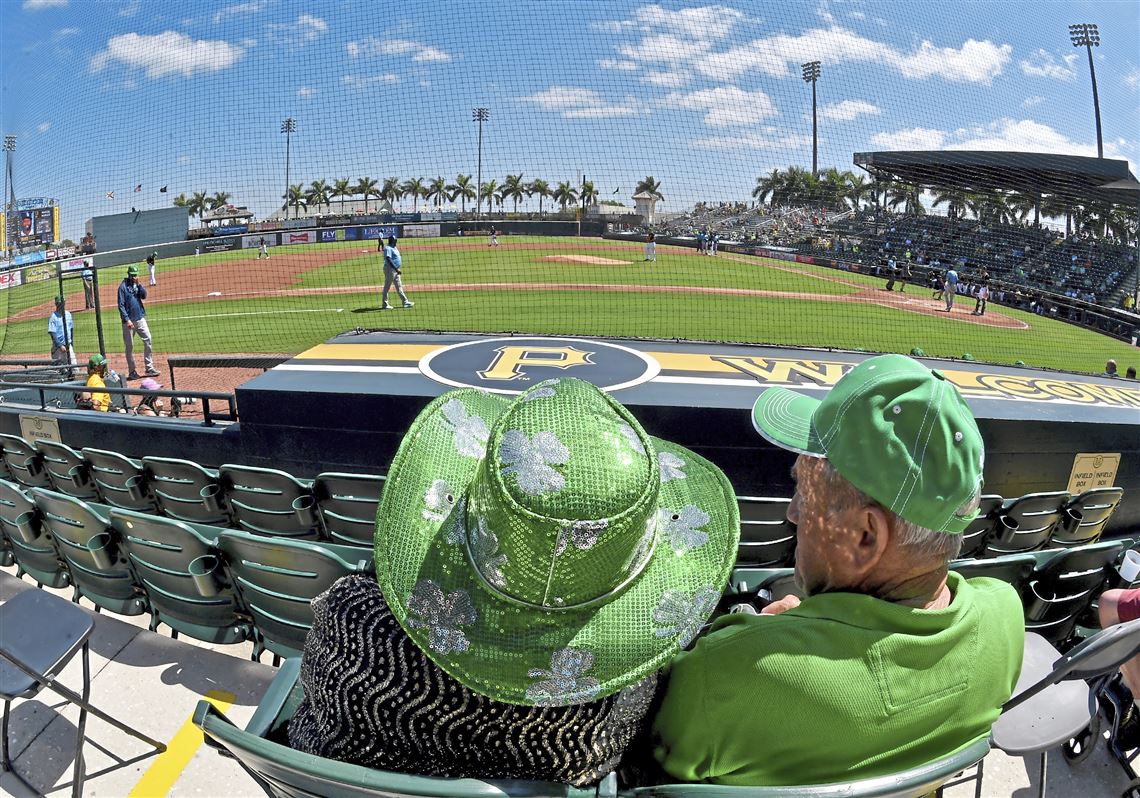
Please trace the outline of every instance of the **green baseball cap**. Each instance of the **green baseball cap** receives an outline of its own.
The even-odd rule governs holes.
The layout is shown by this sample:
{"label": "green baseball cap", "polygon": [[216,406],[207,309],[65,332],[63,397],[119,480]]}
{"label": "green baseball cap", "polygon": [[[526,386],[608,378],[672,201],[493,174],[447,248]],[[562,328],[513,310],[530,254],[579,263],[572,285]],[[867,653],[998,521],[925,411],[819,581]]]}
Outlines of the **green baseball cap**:
{"label": "green baseball cap", "polygon": [[575,378],[543,381],[514,399],[472,389],[453,390],[432,401],[412,424],[393,461],[378,510],[374,557],[378,581],[391,611],[416,645],[447,673],[476,692],[509,704],[559,706],[601,698],[639,681],[663,666],[692,641],[716,606],[736,560],[740,515],[731,485],[721,470],[691,451],[647,435],[629,410],[591,384]]}
{"label": "green baseball cap", "polygon": [[133,264],[128,266],[127,273],[128,276],[137,276],[139,273],[138,267]]}
{"label": "green baseball cap", "polygon": [[781,447],[813,457],[825,457],[843,477],[868,496],[907,521],[932,530],[958,535],[977,517],[977,511],[959,514],[980,492],[983,479],[984,445],[975,420],[960,392],[940,373],[904,355],[885,355],[866,359],[841,378],[822,401],[786,388],[769,388],[759,396],[752,410],[753,425],[762,436]]}
{"label": "green baseball cap", "polygon": [[88,367],[89,370],[93,370],[101,367],[107,364],[106,358],[100,354],[94,354],[89,358]]}

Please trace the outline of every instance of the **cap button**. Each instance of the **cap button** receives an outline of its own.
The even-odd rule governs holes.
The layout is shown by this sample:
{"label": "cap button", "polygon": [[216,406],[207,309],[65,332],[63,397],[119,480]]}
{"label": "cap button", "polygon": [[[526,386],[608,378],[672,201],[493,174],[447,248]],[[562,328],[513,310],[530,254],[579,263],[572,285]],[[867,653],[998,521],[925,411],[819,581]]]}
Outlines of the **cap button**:
{"label": "cap button", "polygon": [[955,442],[961,442],[963,438],[963,433],[959,431],[955,431],[954,436],[953,435]]}
{"label": "cap button", "polygon": [[892,407],[892,412],[897,415],[901,413],[901,406],[897,405],[896,405]]}

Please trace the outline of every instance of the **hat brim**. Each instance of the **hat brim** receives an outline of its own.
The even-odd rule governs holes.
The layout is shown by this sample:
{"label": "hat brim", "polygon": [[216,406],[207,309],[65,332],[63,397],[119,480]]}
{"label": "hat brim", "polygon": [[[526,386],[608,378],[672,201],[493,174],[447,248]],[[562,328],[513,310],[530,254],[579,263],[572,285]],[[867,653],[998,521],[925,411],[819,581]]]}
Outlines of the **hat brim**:
{"label": "hat brim", "polygon": [[752,411],[752,422],[755,429],[761,436],[782,448],[813,457],[826,457],[826,452],[815,431],[811,418],[822,401],[810,396],[781,387],[773,387],[763,391],[755,401]]}
{"label": "hat brim", "polygon": [[[465,535],[466,492],[487,459],[467,456],[457,450],[456,430],[442,408],[457,398],[471,416],[479,416],[489,431],[511,402],[506,398],[466,389],[448,393],[431,403],[413,423],[393,461],[378,511],[375,556],[376,574],[387,604],[407,634],[444,671],[474,691],[506,703],[526,705],[565,705],[604,697],[636,682],[663,667],[696,636],[716,606],[736,560],[739,535],[739,512],[732,486],[721,471],[699,455],[672,443],[649,438],[658,455],[668,453],[669,477],[661,482],[655,517],[664,521],[651,526],[642,542],[651,552],[643,567],[609,601],[579,608],[542,609],[513,602],[485,584],[471,562]],[[667,521],[692,506],[709,517],[695,538],[675,533]],[[431,508],[425,498],[440,480],[448,485],[452,499],[443,512]],[[581,670],[576,679],[558,664],[577,663]],[[430,613],[424,613],[424,598],[430,599]],[[415,593],[430,581],[429,592]]]}

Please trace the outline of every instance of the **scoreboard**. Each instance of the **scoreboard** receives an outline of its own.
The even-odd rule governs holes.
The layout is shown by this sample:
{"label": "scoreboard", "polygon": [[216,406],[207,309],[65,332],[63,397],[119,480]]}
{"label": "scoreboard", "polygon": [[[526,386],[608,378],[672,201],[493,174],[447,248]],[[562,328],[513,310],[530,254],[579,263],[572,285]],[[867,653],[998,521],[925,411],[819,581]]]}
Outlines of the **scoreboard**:
{"label": "scoreboard", "polygon": [[60,218],[60,206],[56,200],[45,198],[30,198],[17,201],[15,207],[6,210],[3,226],[7,245],[22,249],[34,248],[43,245],[48,245],[59,240]]}

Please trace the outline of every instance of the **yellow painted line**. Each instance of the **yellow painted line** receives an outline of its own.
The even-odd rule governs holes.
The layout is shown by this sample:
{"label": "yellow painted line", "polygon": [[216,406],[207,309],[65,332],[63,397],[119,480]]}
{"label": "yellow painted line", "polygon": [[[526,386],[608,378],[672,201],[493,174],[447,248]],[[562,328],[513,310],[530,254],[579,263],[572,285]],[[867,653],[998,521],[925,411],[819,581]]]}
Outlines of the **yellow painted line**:
{"label": "yellow painted line", "polygon": [[296,359],[363,360],[404,361],[417,362],[428,354],[444,347],[438,344],[321,344],[297,355]]}
{"label": "yellow painted line", "polygon": [[[189,718],[168,744],[167,750],[156,758],[130,793],[127,798],[164,798],[179,778],[205,739],[203,733]],[[230,708],[236,699],[234,694],[223,691],[210,691],[204,697],[220,711],[224,712]]]}

